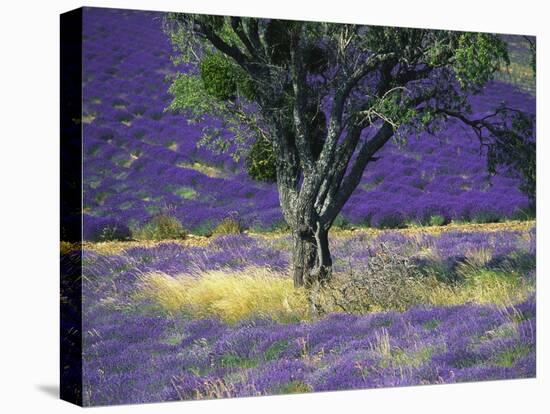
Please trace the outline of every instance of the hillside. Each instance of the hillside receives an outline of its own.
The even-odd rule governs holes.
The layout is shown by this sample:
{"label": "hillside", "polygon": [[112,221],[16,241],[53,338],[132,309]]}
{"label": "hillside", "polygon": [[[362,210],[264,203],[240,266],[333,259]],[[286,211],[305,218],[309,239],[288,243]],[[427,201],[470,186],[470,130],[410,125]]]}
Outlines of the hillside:
{"label": "hillside", "polygon": [[[178,70],[170,60],[171,46],[162,30],[162,13],[104,9],[91,9],[85,14],[84,33],[83,137],[84,144],[84,232],[87,239],[95,238],[104,228],[115,224],[121,227],[141,224],[158,212],[167,211],[182,222],[185,228],[202,235],[226,217],[236,217],[250,228],[257,230],[271,229],[282,223],[275,185],[250,180],[241,166],[227,155],[218,155],[196,146],[202,127],[188,124],[183,116],[164,111],[172,99],[167,92],[170,82],[167,78]],[[486,160],[475,137],[459,123],[451,123],[435,137],[426,134],[408,139],[405,144],[391,143],[381,153],[381,159],[366,170],[361,184],[343,210],[341,223],[379,227],[397,226],[409,221],[425,222],[435,215],[446,219],[483,222],[522,217],[528,201],[518,189],[518,181],[504,172],[491,178],[486,171]],[[471,98],[474,113],[483,113],[504,101],[512,106],[531,111],[535,108],[534,98],[510,83],[494,81],[485,88],[482,94]]]}

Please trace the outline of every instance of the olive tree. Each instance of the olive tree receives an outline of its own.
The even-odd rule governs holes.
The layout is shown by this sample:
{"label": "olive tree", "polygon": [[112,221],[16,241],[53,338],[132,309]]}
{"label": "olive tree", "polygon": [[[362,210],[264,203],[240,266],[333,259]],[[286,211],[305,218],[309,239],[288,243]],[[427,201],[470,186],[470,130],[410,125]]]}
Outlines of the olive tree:
{"label": "olive tree", "polygon": [[230,150],[237,158],[259,139],[269,144],[275,159],[276,179],[282,213],[293,234],[293,275],[295,286],[306,286],[314,290],[331,277],[332,263],[328,240],[328,232],[335,219],[359,183],[366,168],[377,159],[376,153],[391,139],[401,139],[412,131],[424,130],[433,131],[450,117],[459,119],[474,129],[483,142],[510,129],[509,116],[520,116],[505,107],[496,108],[494,118],[473,119],[467,96],[479,92],[501,66],[509,63],[506,45],[500,37],[490,34],[237,17],[228,17],[173,13],[166,18],[165,28],[175,48],[174,62],[188,64],[186,71],[176,75],[170,88],[173,99],[169,109],[185,112],[191,121],[210,119],[203,131],[202,144],[218,150]]}

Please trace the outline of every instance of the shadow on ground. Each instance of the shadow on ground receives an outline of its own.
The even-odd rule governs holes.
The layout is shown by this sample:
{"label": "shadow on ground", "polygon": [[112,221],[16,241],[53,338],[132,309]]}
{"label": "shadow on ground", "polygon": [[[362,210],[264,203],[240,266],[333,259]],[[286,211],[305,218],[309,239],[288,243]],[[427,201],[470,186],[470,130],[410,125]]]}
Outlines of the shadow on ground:
{"label": "shadow on ground", "polygon": [[40,384],[35,387],[40,391],[47,395],[56,399],[60,398],[59,397],[59,386],[56,384]]}

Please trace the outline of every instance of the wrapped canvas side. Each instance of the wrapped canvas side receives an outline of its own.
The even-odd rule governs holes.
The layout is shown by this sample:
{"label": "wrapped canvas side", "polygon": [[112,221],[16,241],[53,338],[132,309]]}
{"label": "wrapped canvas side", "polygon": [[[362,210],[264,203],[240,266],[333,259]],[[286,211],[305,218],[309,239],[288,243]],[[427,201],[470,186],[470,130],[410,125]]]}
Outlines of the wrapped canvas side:
{"label": "wrapped canvas side", "polygon": [[82,107],[82,8],[61,14],[60,23],[60,65],[61,69],[60,88],[60,170],[61,174],[60,197],[60,236],[61,240],[60,271],[60,292],[61,296],[60,309],[61,320],[60,327],[60,399],[82,406],[82,276],[82,161],[81,111]]}

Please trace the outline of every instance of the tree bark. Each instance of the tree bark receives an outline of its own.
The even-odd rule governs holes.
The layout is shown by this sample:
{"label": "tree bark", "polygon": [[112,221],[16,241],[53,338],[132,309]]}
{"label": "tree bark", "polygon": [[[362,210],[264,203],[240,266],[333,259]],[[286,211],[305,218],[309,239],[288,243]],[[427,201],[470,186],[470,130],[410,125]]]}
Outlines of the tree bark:
{"label": "tree bark", "polygon": [[328,230],[317,223],[316,231],[312,231],[310,227],[295,231],[294,232],[293,265],[293,277],[295,287],[305,287],[308,291],[308,298],[310,305],[312,314],[317,315],[323,311],[319,303],[319,294],[324,284],[329,281],[332,275],[332,260],[329,247],[328,236]]}
{"label": "tree bark", "polygon": [[308,230],[296,230],[294,233],[293,260],[293,278],[295,287],[309,286],[310,274],[314,268],[317,261],[317,249],[314,233]]}
{"label": "tree bark", "polygon": [[293,259],[293,275],[294,285],[298,287],[302,286],[309,287],[317,283],[323,284],[330,280],[332,273],[332,260],[329,247],[328,236],[328,231],[324,230],[310,231],[295,231],[294,236]]}

